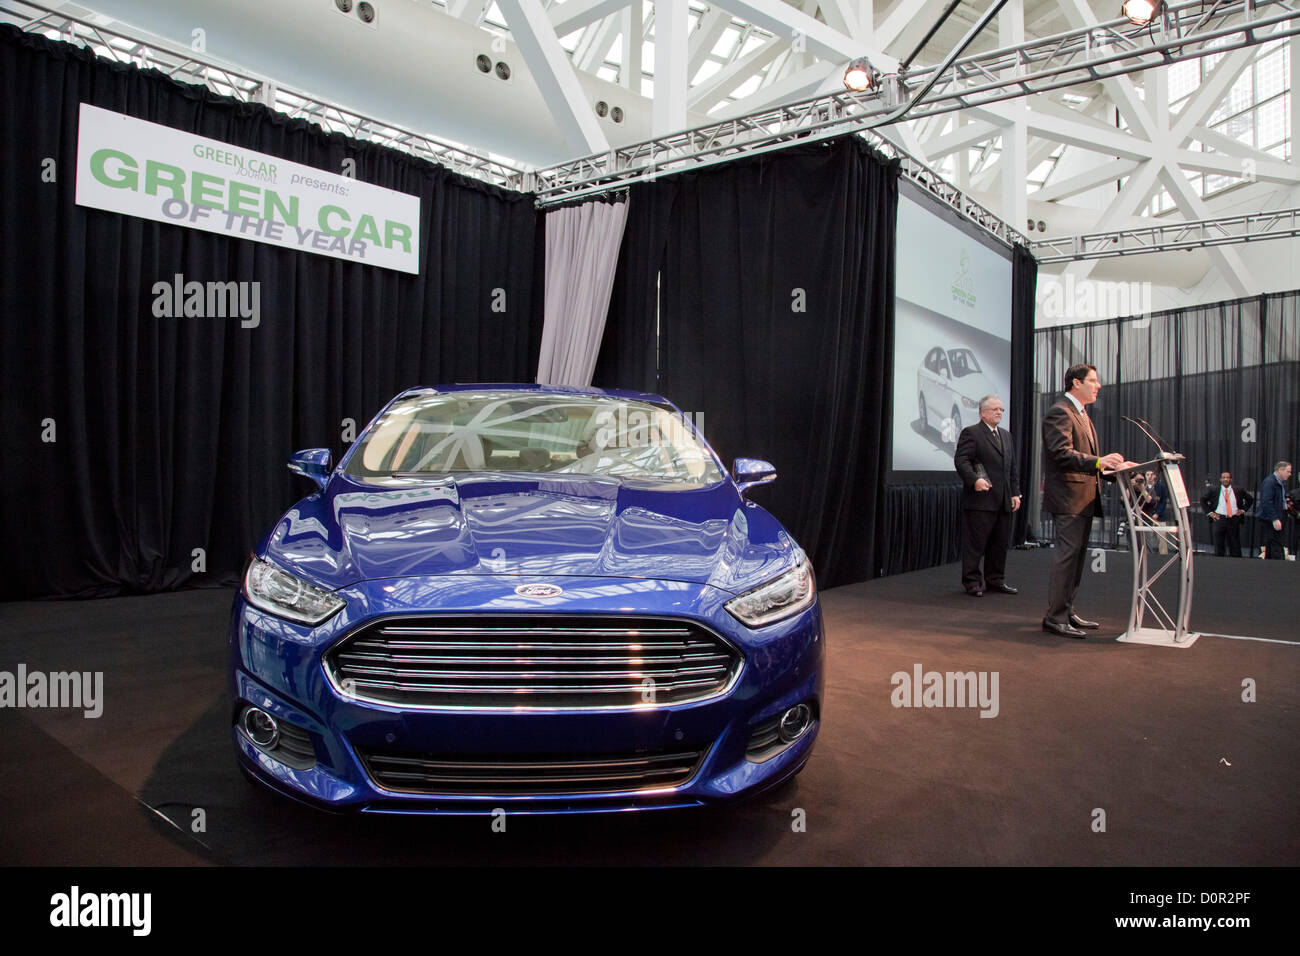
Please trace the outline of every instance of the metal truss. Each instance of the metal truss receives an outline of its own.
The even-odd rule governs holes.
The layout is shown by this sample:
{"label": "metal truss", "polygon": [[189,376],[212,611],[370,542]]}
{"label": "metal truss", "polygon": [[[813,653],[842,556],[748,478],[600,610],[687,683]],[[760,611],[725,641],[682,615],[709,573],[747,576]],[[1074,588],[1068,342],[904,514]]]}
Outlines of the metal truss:
{"label": "metal truss", "polygon": [[195,52],[144,40],[26,0],[0,0],[0,22],[10,22],[25,32],[44,35],[55,30],[62,41],[81,44],[103,57],[158,71],[175,80],[206,87],[219,94],[245,102],[258,102],[294,118],[301,118],[348,137],[394,148],[439,164],[459,174],[513,190],[526,190],[531,183],[530,174],[521,168],[447,142],[353,112],[302,93],[277,87],[273,82],[204,59]]}
{"label": "metal truss", "polygon": [[[906,119],[917,119],[1123,75],[1213,54],[1220,54],[1300,33],[1300,10],[1284,0],[1243,0],[1211,2],[1191,0],[1167,9],[1162,23],[1139,28],[1121,18],[957,60],[936,77],[927,69],[884,75],[872,93],[834,92],[550,166],[537,171],[537,189],[544,204],[565,201],[674,172],[774,149],[796,142],[811,142]],[[933,81],[933,87],[923,99],[911,96]]]}
{"label": "metal truss", "polygon": [[1039,240],[1029,243],[1029,248],[1040,264],[1045,264],[1200,248],[1244,242],[1300,236],[1300,207],[1205,220],[1175,222],[1127,230]]}

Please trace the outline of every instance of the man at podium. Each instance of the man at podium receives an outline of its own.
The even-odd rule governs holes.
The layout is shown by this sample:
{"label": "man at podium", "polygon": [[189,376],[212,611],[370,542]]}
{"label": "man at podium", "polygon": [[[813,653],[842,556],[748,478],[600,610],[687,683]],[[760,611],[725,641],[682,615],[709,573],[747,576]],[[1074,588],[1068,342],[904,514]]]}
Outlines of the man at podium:
{"label": "man at podium", "polygon": [[1095,629],[1099,625],[1076,614],[1074,603],[1081,581],[1093,516],[1102,515],[1101,484],[1102,470],[1125,466],[1125,457],[1117,452],[1101,456],[1098,435],[1084,407],[1095,402],[1101,387],[1095,366],[1079,363],[1068,368],[1064,380],[1065,394],[1047,411],[1042,424],[1043,467],[1043,510],[1054,515],[1055,552],[1050,575],[1047,612],[1041,624],[1045,631],[1077,639],[1085,638],[1085,629]]}

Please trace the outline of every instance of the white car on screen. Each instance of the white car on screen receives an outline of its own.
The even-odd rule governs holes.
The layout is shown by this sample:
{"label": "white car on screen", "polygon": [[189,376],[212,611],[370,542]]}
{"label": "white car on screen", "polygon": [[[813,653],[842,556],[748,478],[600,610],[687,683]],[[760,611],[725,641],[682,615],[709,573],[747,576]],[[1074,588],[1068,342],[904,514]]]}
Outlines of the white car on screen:
{"label": "white car on screen", "polygon": [[922,432],[932,428],[939,431],[944,442],[955,442],[962,428],[978,419],[978,406],[980,398],[996,391],[971,349],[934,347],[928,351],[917,372],[919,421]]}

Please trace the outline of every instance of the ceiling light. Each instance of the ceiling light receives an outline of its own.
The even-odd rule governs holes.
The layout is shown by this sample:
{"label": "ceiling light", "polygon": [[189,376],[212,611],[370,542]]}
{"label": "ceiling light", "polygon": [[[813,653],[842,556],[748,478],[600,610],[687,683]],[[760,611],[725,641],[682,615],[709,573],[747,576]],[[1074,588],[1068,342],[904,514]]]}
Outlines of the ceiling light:
{"label": "ceiling light", "polygon": [[1151,22],[1160,12],[1164,5],[1164,0],[1123,0],[1121,12],[1131,23],[1140,26],[1144,26]]}
{"label": "ceiling light", "polygon": [[858,57],[850,62],[844,75],[843,82],[846,89],[855,92],[865,92],[874,88],[877,82],[877,73],[865,57]]}

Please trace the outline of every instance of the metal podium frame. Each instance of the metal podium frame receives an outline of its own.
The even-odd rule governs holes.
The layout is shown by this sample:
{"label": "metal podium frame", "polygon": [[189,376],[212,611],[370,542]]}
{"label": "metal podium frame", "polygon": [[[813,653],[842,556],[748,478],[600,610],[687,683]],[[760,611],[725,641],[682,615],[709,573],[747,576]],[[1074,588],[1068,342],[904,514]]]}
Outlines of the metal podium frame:
{"label": "metal podium frame", "polygon": [[[1117,640],[1124,642],[1183,648],[1190,647],[1201,635],[1191,631],[1188,624],[1193,592],[1193,557],[1191,528],[1188,518],[1189,500],[1179,465],[1185,456],[1163,451],[1160,456],[1150,461],[1104,473],[1115,478],[1127,513],[1133,554],[1133,593],[1128,628]],[[1143,512],[1132,483],[1133,476],[1151,469],[1159,470],[1170,493],[1174,524],[1158,523]],[[1155,594],[1153,585],[1175,565],[1179,568],[1178,606],[1175,614],[1170,614]],[[1175,547],[1169,555],[1160,555],[1150,546],[1162,539]],[[1155,627],[1145,624],[1148,613],[1155,619]]]}

